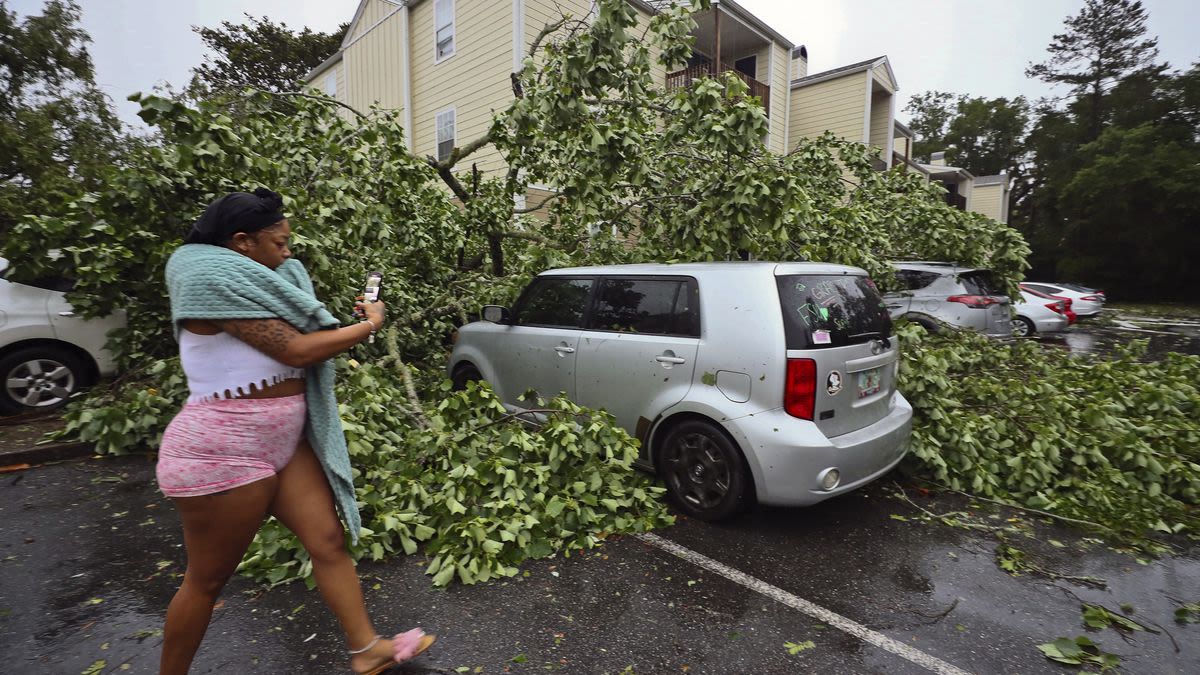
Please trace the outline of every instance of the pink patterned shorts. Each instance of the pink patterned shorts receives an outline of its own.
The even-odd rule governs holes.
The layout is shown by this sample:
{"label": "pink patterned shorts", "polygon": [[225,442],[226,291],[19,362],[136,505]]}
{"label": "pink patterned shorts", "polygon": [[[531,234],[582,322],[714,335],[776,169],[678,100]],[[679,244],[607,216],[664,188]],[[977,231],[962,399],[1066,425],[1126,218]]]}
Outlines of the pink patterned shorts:
{"label": "pink patterned shorts", "polygon": [[187,403],[165,430],[159,453],[156,472],[160,489],[167,497],[187,497],[214,494],[273,476],[290,461],[304,432],[306,409],[304,393],[293,396],[257,399],[224,399]]}

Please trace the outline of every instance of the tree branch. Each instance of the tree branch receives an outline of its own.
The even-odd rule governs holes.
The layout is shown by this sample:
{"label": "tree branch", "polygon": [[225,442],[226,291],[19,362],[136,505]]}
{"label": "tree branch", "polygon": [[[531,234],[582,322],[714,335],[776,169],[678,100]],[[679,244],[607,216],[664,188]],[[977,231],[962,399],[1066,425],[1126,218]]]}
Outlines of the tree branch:
{"label": "tree branch", "polygon": [[560,192],[555,192],[544,199],[537,206],[520,209],[514,209],[513,214],[526,214],[535,212],[546,206],[551,201],[564,195]]}
{"label": "tree branch", "polygon": [[351,112],[361,119],[369,119],[369,116],[363,113],[346,103],[321,95],[315,95],[303,92],[294,91],[282,92],[276,92],[255,88],[249,90],[259,93],[275,96],[280,96],[301,97],[316,100],[328,104],[335,104]]}

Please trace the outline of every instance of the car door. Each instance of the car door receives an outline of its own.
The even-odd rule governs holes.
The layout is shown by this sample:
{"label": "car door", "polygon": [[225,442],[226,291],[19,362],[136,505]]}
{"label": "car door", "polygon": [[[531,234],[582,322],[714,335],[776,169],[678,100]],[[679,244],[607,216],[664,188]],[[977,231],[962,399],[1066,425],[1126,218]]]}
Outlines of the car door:
{"label": "car door", "polygon": [[517,303],[510,326],[494,335],[491,359],[496,375],[493,385],[504,403],[525,408],[536,406],[529,402],[517,402],[518,397],[531,390],[541,397],[550,399],[562,392],[574,399],[576,351],[593,282],[590,278],[555,276],[542,276],[534,280]]}
{"label": "car door", "polygon": [[691,385],[700,338],[699,295],[697,281],[687,277],[603,277],[597,280],[598,286],[587,326],[582,335],[576,369],[577,400],[581,405],[604,409],[613,414],[618,424],[632,435],[638,436],[639,426],[646,427],[659,413],[683,399]]}
{"label": "car door", "polygon": [[122,309],[111,315],[99,318],[85,319],[78,315],[74,307],[67,301],[65,293],[75,286],[72,280],[60,278],[44,279],[44,287],[55,291],[48,296],[47,305],[48,316],[56,338],[81,348],[94,358],[101,373],[105,374],[111,372],[114,366],[112,355],[106,348],[109,332],[124,325],[126,315]]}
{"label": "car door", "polygon": [[[11,282],[0,276],[0,325],[1,333],[0,346],[26,339],[40,339],[51,338],[53,334],[48,313],[48,303],[55,292],[29,285]],[[7,272],[7,262],[0,258],[0,266]]]}

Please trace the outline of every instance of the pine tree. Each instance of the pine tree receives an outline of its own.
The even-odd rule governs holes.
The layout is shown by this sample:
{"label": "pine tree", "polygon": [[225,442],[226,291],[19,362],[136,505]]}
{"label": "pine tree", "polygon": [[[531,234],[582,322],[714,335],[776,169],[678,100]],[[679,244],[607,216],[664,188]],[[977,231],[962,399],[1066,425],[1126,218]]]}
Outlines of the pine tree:
{"label": "pine tree", "polygon": [[1129,74],[1152,66],[1157,55],[1157,38],[1145,39],[1147,14],[1140,0],[1086,0],[1085,5],[1078,14],[1065,20],[1066,32],[1055,35],[1048,49],[1051,58],[1041,63],[1028,65],[1026,75],[1053,84],[1068,84],[1078,100],[1086,103],[1087,140],[1098,138],[1105,122],[1104,95],[1117,80]]}

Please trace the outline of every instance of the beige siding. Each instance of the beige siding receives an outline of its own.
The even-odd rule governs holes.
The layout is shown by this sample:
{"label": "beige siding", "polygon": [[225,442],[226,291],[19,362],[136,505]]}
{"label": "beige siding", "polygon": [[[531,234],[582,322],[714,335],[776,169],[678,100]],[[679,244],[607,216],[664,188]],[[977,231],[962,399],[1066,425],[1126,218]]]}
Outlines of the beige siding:
{"label": "beige siding", "polygon": [[[409,53],[412,63],[413,150],[419,156],[436,155],[436,114],[451,108],[455,109],[456,145],[461,146],[485,134],[490,127],[493,112],[506,108],[513,99],[509,74],[512,68],[512,3],[508,0],[455,0],[455,54],[435,64],[434,2],[427,0],[411,7]],[[489,148],[469,158],[484,171],[493,172],[503,170],[503,162],[498,153]]]}
{"label": "beige siding", "polygon": [[866,98],[866,79],[862,71],[842,77],[791,90],[789,143],[794,147],[801,138],[818,136],[828,130],[838,137],[860,143],[863,139]]}
{"label": "beige siding", "polygon": [[[658,61],[659,50],[652,50],[650,55],[651,61],[651,73],[654,85],[658,87],[665,86],[668,71],[666,66],[661,65]],[[638,14],[638,24],[636,28],[637,35],[642,35],[647,29],[652,16],[639,8],[635,8]],[[675,64],[674,68],[682,68],[684,64]]]}
{"label": "beige siding", "polygon": [[773,152],[781,154],[786,152],[784,140],[787,121],[788,94],[790,83],[788,79],[788,74],[790,62],[790,50],[781,45],[776,44],[771,47],[771,62],[772,72],[766,74],[767,79],[762,80],[770,86],[770,137],[768,143],[768,149]]}
{"label": "beige siding", "polygon": [[875,81],[884,85],[889,91],[894,93],[897,89],[896,83],[894,81],[889,75],[887,66],[881,65],[873,69],[873,76]]}
{"label": "beige siding", "polygon": [[[792,73],[792,79],[799,79],[808,75],[808,60],[801,57],[797,57],[793,60]],[[791,58],[789,50],[788,57]]]}
{"label": "beige siding", "polygon": [[1003,222],[1001,200],[1004,187],[1000,184],[976,186],[972,191],[970,209],[975,212],[999,221]]}
{"label": "beige siding", "polygon": [[910,157],[910,148],[909,144],[911,141],[902,136],[897,135],[894,139],[893,147],[893,151],[903,156]]}
{"label": "beige siding", "polygon": [[884,149],[888,147],[889,132],[893,125],[893,121],[890,113],[891,95],[883,92],[874,92],[872,96],[870,131],[869,144],[875,148]]}
{"label": "beige siding", "polygon": [[327,93],[326,86],[327,78],[332,74],[335,78],[336,85],[334,97],[340,100],[345,100],[345,71],[342,61],[338,60],[322,70],[315,72],[312,78],[308,80],[308,85],[324,93]]}
{"label": "beige siding", "polygon": [[353,107],[365,113],[374,103],[385,109],[402,109],[404,104],[403,79],[404,58],[402,20],[395,6],[380,0],[369,0],[364,9],[355,32],[343,54],[344,81],[338,92],[344,92],[340,97]]}
{"label": "beige siding", "polygon": [[[522,58],[529,53],[529,49],[535,39],[547,25],[552,25],[562,21],[565,14],[570,14],[573,19],[581,19],[586,17],[591,9],[591,0],[523,0],[524,20]],[[554,38],[547,37],[542,42],[543,46]],[[511,0],[491,0],[497,2],[506,2],[511,4]],[[564,32],[560,29],[560,35]]]}

